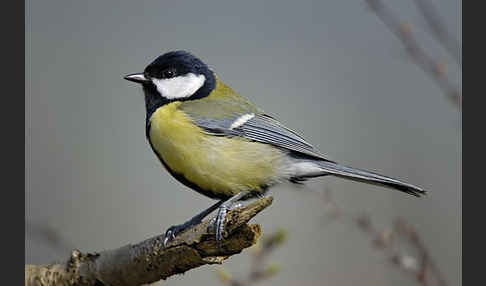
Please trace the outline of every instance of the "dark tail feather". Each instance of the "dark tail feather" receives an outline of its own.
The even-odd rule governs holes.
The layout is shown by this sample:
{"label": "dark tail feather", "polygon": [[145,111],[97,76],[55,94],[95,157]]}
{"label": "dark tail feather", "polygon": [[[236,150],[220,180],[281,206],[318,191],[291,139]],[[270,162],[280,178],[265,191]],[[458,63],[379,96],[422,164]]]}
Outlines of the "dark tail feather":
{"label": "dark tail feather", "polygon": [[317,163],[326,172],[333,175],[349,179],[366,183],[379,185],[387,187],[401,191],[414,196],[419,197],[427,192],[423,190],[423,189],[413,185],[388,177],[378,174],[367,171],[344,166],[332,162],[326,161],[318,161],[314,163]]}

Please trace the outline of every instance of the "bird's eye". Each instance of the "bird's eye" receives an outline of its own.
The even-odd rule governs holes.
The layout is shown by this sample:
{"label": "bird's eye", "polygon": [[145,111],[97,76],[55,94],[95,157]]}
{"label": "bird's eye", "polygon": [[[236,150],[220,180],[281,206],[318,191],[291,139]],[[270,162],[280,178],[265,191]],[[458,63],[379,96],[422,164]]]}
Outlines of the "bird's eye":
{"label": "bird's eye", "polygon": [[163,70],[161,74],[162,78],[172,78],[176,76],[176,70],[173,68],[170,68]]}

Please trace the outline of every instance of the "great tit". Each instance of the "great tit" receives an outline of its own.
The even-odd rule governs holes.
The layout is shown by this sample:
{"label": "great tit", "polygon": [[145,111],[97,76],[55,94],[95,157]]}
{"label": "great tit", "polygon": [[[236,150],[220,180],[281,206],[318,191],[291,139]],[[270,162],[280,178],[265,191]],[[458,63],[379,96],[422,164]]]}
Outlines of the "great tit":
{"label": "great tit", "polygon": [[198,223],[211,212],[218,209],[215,225],[217,242],[222,239],[224,217],[227,211],[235,202],[263,195],[271,187],[286,181],[301,183],[309,178],[330,175],[361,182],[380,185],[418,197],[426,192],[421,188],[392,178],[368,171],[347,167],[330,160],[295,132],[288,128],[243,97],[222,82],[208,66],[198,58],[186,51],[172,51],[159,56],[145,68],[144,72],[127,75],[125,79],[142,85],[144,93],[146,112],[146,136],[151,147],[169,173],[183,184],[204,195],[219,201],[184,224],[171,226],[166,232],[165,244],[182,231]]}

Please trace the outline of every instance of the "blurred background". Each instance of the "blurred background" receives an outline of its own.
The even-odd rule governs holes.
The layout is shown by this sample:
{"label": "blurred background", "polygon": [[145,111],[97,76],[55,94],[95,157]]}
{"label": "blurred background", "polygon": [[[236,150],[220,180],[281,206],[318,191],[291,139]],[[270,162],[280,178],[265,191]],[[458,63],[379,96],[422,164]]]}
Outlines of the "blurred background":
{"label": "blurred background", "polygon": [[[163,232],[171,225],[183,222],[211,204],[211,200],[183,186],[165,171],[151,150],[145,138],[145,111],[141,87],[121,79],[124,75],[140,71],[159,54],[176,49],[190,50],[213,68],[224,82],[299,133],[330,158],[347,165],[372,170],[422,186],[430,192],[420,199],[378,187],[325,177],[313,180],[304,187],[286,185],[273,188],[274,203],[251,222],[261,224],[265,235],[283,227],[287,233],[287,241],[272,254],[269,261],[280,264],[280,272],[258,285],[415,285],[417,279],[390,263],[389,256],[372,245],[372,238],[351,223],[329,222],[327,205],[315,195],[328,187],[337,206],[352,214],[367,213],[378,230],[388,229],[396,218],[403,218],[416,229],[446,281],[451,285],[459,285],[461,270],[461,112],[446,98],[442,89],[410,59],[402,44],[364,1],[93,1],[26,1],[26,179],[25,212],[26,222],[25,259],[28,264],[48,263],[66,258],[72,248],[88,251],[98,251],[137,242]],[[384,1],[407,26],[423,48],[446,68],[444,72],[456,87],[462,84],[461,71],[456,62],[434,38],[414,1]],[[222,266],[202,266],[181,276],[170,277],[164,285],[219,285],[216,272]],[[435,5],[451,35],[461,41],[462,1],[434,0]],[[222,265],[236,278],[243,277],[248,270],[249,256],[244,252],[231,258]]]}

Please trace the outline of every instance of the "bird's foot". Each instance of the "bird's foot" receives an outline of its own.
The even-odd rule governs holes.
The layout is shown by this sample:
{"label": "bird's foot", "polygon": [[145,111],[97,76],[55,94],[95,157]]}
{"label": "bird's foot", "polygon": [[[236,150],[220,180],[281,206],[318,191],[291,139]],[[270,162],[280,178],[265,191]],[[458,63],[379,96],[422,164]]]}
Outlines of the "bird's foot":
{"label": "bird's foot", "polygon": [[223,204],[223,201],[219,201],[200,213],[195,216],[188,221],[182,224],[178,225],[171,226],[165,233],[165,237],[163,243],[164,247],[166,247],[168,243],[175,239],[176,236],[180,233],[189,228],[198,224],[210,213],[216,209],[222,204]]}
{"label": "bird's foot", "polygon": [[224,225],[228,209],[229,210],[231,210],[242,206],[242,204],[241,203],[237,203],[237,201],[244,197],[247,193],[248,192],[241,192],[232,197],[223,203],[221,205],[218,210],[218,212],[213,224],[215,228],[216,236],[215,234],[216,242],[219,244],[223,239]]}
{"label": "bird's foot", "polygon": [[164,247],[166,247],[168,243],[174,240],[179,233],[180,233],[191,226],[193,226],[189,223],[190,221],[183,224],[177,225],[172,226],[167,229],[165,233],[165,239],[164,237],[163,243]]}

